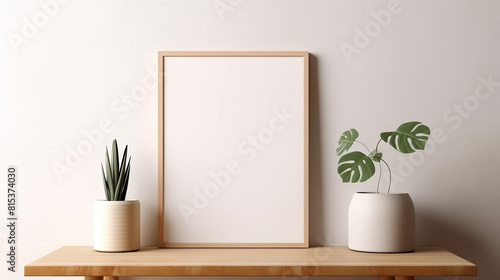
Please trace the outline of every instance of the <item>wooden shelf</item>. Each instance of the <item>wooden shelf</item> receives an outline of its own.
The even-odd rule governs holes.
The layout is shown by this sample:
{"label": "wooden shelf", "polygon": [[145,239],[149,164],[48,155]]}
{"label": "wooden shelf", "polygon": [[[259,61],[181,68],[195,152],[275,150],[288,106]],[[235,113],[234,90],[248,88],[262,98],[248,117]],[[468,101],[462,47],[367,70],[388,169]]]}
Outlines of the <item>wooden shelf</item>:
{"label": "wooden shelf", "polygon": [[90,247],[63,247],[25,266],[25,276],[86,276],[86,279],[115,279],[119,276],[298,276],[302,275],[321,276],[381,276],[381,279],[412,279],[412,276],[476,276],[476,265],[441,248],[429,247],[417,248],[416,252],[387,254],[355,252],[345,247],[322,247],[301,249],[161,249],[150,247],[135,252],[117,253],[108,253],[96,252]]}

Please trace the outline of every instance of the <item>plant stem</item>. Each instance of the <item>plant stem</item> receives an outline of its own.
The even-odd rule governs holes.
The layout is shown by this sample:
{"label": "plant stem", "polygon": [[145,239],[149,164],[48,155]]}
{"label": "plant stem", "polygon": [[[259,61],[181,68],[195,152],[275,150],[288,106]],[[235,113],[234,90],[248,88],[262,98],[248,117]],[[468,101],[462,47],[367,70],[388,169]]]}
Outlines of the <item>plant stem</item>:
{"label": "plant stem", "polygon": [[[379,193],[379,189],[382,173],[382,167],[380,161],[383,161],[384,163],[388,168],[390,176],[390,178],[388,192],[390,191],[391,179],[391,171],[388,164],[383,160],[380,157],[379,161],[379,165],[380,169],[379,177],[377,185],[377,193]],[[372,152],[365,144],[361,142],[356,140],[355,142],[359,143],[364,146],[367,150],[370,155]],[[378,152],[378,148],[379,144],[382,140],[381,138],[377,143],[375,151],[376,154]]]}
{"label": "plant stem", "polygon": [[357,141],[353,141],[359,143],[365,147],[368,151],[369,155],[371,152],[371,151],[365,144],[361,142],[356,140]]}
{"label": "plant stem", "polygon": [[391,172],[392,173],[390,168],[386,161],[382,159],[379,159],[387,166],[389,173],[389,179],[388,194],[390,193],[390,190],[392,178]]}
{"label": "plant stem", "polygon": [[379,192],[379,187],[381,179],[382,171],[382,167],[380,161],[379,162],[380,171],[379,173],[379,177],[377,185],[377,195]]}
{"label": "plant stem", "polygon": [[375,150],[376,154],[378,151],[378,147],[380,143],[382,140],[381,138],[377,143]]}

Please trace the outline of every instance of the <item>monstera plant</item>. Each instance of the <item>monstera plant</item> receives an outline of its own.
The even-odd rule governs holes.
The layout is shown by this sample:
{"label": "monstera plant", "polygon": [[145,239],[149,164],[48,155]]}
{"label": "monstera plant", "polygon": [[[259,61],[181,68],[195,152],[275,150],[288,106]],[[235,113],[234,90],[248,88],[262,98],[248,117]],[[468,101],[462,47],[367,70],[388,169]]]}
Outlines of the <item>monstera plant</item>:
{"label": "monstera plant", "polygon": [[[389,182],[388,193],[390,192],[391,176],[391,171],[389,166],[383,158],[383,154],[379,150],[379,144],[383,141],[387,143],[398,151],[407,154],[412,153],[418,150],[423,150],[430,134],[430,128],[418,121],[413,121],[404,123],[397,128],[396,131],[382,132],[374,150],[369,149],[365,144],[357,140],[359,134],[356,129],[351,129],[343,133],[338,143],[337,154],[340,157],[337,170],[344,183],[352,183],[363,182],[374,176],[376,169],[375,164],[378,163],[380,169],[382,169],[382,163],[387,166],[389,173]],[[359,151],[354,151],[348,152],[355,142],[360,144],[366,148],[366,153]],[[377,188],[378,193],[382,171],[380,173]]]}

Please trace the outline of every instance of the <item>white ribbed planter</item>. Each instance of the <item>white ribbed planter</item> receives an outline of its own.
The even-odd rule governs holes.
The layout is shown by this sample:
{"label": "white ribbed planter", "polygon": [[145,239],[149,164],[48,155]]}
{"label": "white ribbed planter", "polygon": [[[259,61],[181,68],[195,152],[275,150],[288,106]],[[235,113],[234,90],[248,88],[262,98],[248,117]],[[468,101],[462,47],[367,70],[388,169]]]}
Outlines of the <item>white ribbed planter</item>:
{"label": "white ribbed planter", "polygon": [[137,200],[129,200],[125,201],[94,201],[94,249],[98,251],[109,252],[121,252],[138,250],[140,247],[140,202]]}
{"label": "white ribbed planter", "polygon": [[358,192],[353,197],[349,206],[348,221],[348,245],[350,249],[358,251],[387,253],[400,252],[408,252],[415,250],[415,212],[413,203],[410,197],[407,193],[399,194],[383,194],[363,192]]}

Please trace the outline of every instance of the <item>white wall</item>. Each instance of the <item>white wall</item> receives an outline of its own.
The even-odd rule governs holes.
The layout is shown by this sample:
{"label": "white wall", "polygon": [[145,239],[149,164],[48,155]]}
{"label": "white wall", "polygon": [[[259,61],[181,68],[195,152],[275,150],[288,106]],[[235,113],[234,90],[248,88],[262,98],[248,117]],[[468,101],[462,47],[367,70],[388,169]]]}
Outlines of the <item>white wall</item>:
{"label": "white wall", "polygon": [[[305,50],[311,53],[311,78],[310,235],[312,245],[347,245],[346,218],[348,204],[354,192],[374,190],[376,179],[357,185],[342,184],[337,172],[336,142],[344,130],[354,127],[360,131],[360,139],[373,146],[380,131],[395,129],[403,121],[420,120],[441,134],[434,137],[432,149],[414,156],[402,156],[385,147],[385,155],[399,179],[394,183],[393,191],[410,192],[417,209],[417,244],[442,246],[478,264],[479,276],[471,279],[495,279],[500,273],[500,222],[500,189],[498,185],[500,162],[500,83],[499,55],[500,37],[500,3],[496,1],[315,1],[194,0],[140,1],[13,1],[1,0],[0,5],[0,165],[1,169],[0,213],[5,225],[7,214],[7,165],[16,165],[18,169],[17,203],[18,229],[17,273],[8,272],[6,263],[0,264],[0,279],[24,280],[22,269],[24,265],[60,246],[92,244],[92,202],[103,197],[99,167],[106,146],[116,137],[121,144],[128,144],[134,161],[128,197],[140,199],[142,204],[142,245],[156,244],[157,171],[157,88],[148,84],[156,73],[156,55],[158,50]],[[86,132],[96,137],[86,155],[77,158],[68,151],[85,148]],[[3,225],[0,229],[0,254],[6,258],[8,228]],[[54,163],[67,166],[59,179],[53,168]],[[136,89],[144,84],[148,88],[145,95],[136,95]],[[477,91],[482,79],[495,81]]]}

